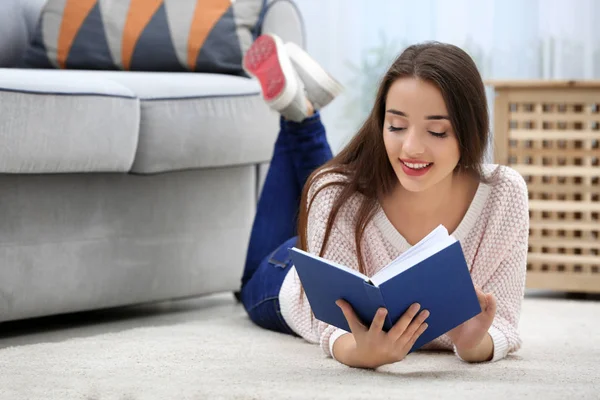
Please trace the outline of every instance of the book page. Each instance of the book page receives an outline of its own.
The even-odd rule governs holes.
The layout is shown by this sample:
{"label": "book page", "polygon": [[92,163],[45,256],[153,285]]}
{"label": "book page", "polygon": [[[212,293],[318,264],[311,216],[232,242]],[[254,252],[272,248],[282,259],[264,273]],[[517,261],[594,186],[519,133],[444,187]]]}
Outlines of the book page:
{"label": "book page", "polygon": [[439,241],[448,236],[448,231],[443,225],[439,225],[420,241],[416,244],[403,253],[385,267],[386,268],[391,265],[398,263],[406,259],[419,252],[424,248],[428,246],[430,242],[435,242]]}
{"label": "book page", "polygon": [[369,277],[352,268],[334,262],[312,254],[304,251],[295,247],[294,246],[294,250],[307,256],[308,257],[318,260],[331,266],[342,270],[346,272],[356,276],[368,282]]}
{"label": "book page", "polygon": [[449,235],[445,227],[440,225],[424,238],[384,268],[374,275],[371,279],[374,284],[378,285],[405,271],[424,260],[456,242],[455,238]]}

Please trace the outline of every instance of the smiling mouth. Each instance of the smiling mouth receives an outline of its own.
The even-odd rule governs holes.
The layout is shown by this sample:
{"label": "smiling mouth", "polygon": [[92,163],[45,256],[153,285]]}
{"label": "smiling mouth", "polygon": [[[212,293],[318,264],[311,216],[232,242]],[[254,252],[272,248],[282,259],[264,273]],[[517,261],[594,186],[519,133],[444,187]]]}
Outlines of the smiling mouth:
{"label": "smiling mouth", "polygon": [[416,170],[418,170],[426,168],[432,165],[434,163],[408,163],[401,160],[400,161],[407,167]]}

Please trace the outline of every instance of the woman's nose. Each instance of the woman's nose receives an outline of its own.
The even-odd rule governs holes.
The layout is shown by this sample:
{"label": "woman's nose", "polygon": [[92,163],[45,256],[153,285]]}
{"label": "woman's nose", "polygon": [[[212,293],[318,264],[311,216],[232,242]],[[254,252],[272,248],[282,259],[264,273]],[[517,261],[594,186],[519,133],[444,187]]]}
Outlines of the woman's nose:
{"label": "woman's nose", "polygon": [[424,153],[425,148],[419,133],[416,129],[409,129],[406,133],[403,143],[403,151],[406,155],[411,156],[419,155]]}

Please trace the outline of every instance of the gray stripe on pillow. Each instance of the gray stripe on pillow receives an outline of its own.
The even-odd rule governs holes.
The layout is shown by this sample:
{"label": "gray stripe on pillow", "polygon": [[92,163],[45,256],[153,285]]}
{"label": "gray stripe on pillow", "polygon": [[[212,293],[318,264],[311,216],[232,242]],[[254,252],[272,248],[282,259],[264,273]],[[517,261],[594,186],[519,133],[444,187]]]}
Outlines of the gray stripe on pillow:
{"label": "gray stripe on pillow", "polygon": [[167,17],[169,29],[177,57],[182,65],[189,69],[188,62],[188,40],[195,9],[197,4],[195,1],[173,0],[165,0],[164,5]]}
{"label": "gray stripe on pillow", "polygon": [[105,34],[114,64],[123,70],[122,59],[122,38],[125,25],[130,4],[130,0],[99,0],[100,11],[102,15],[102,19],[104,24],[104,28]]}
{"label": "gray stripe on pillow", "polygon": [[181,65],[176,54],[169,32],[168,23],[164,4],[161,4],[144,29],[137,42],[132,56],[130,69],[133,71],[165,71],[174,72],[174,71],[187,72],[185,66]]}
{"label": "gray stripe on pillow", "polygon": [[43,12],[41,21],[42,27],[43,39],[49,61],[53,64],[55,68],[59,68],[57,60],[58,39],[67,0],[55,0],[47,2],[45,12]]}
{"label": "gray stripe on pillow", "polygon": [[242,55],[247,51],[253,42],[253,39],[251,31],[257,23],[264,3],[260,0],[238,0],[233,2],[232,3],[233,13],[237,28],[237,34]]}

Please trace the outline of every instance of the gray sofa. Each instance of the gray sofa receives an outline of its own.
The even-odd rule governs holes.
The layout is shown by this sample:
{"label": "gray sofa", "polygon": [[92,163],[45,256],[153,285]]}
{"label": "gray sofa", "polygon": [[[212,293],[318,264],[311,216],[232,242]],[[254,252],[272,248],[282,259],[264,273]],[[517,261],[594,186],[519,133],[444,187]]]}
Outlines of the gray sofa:
{"label": "gray sofa", "polygon": [[[33,31],[44,0],[1,0],[0,13],[0,322],[5,321],[208,294],[238,289],[258,192],[278,129],[278,116],[263,103],[257,82],[243,77],[196,73],[143,73],[110,71],[21,70],[15,67]],[[294,4],[286,0],[271,1],[262,24],[262,32],[272,32],[304,46],[302,18]]]}

